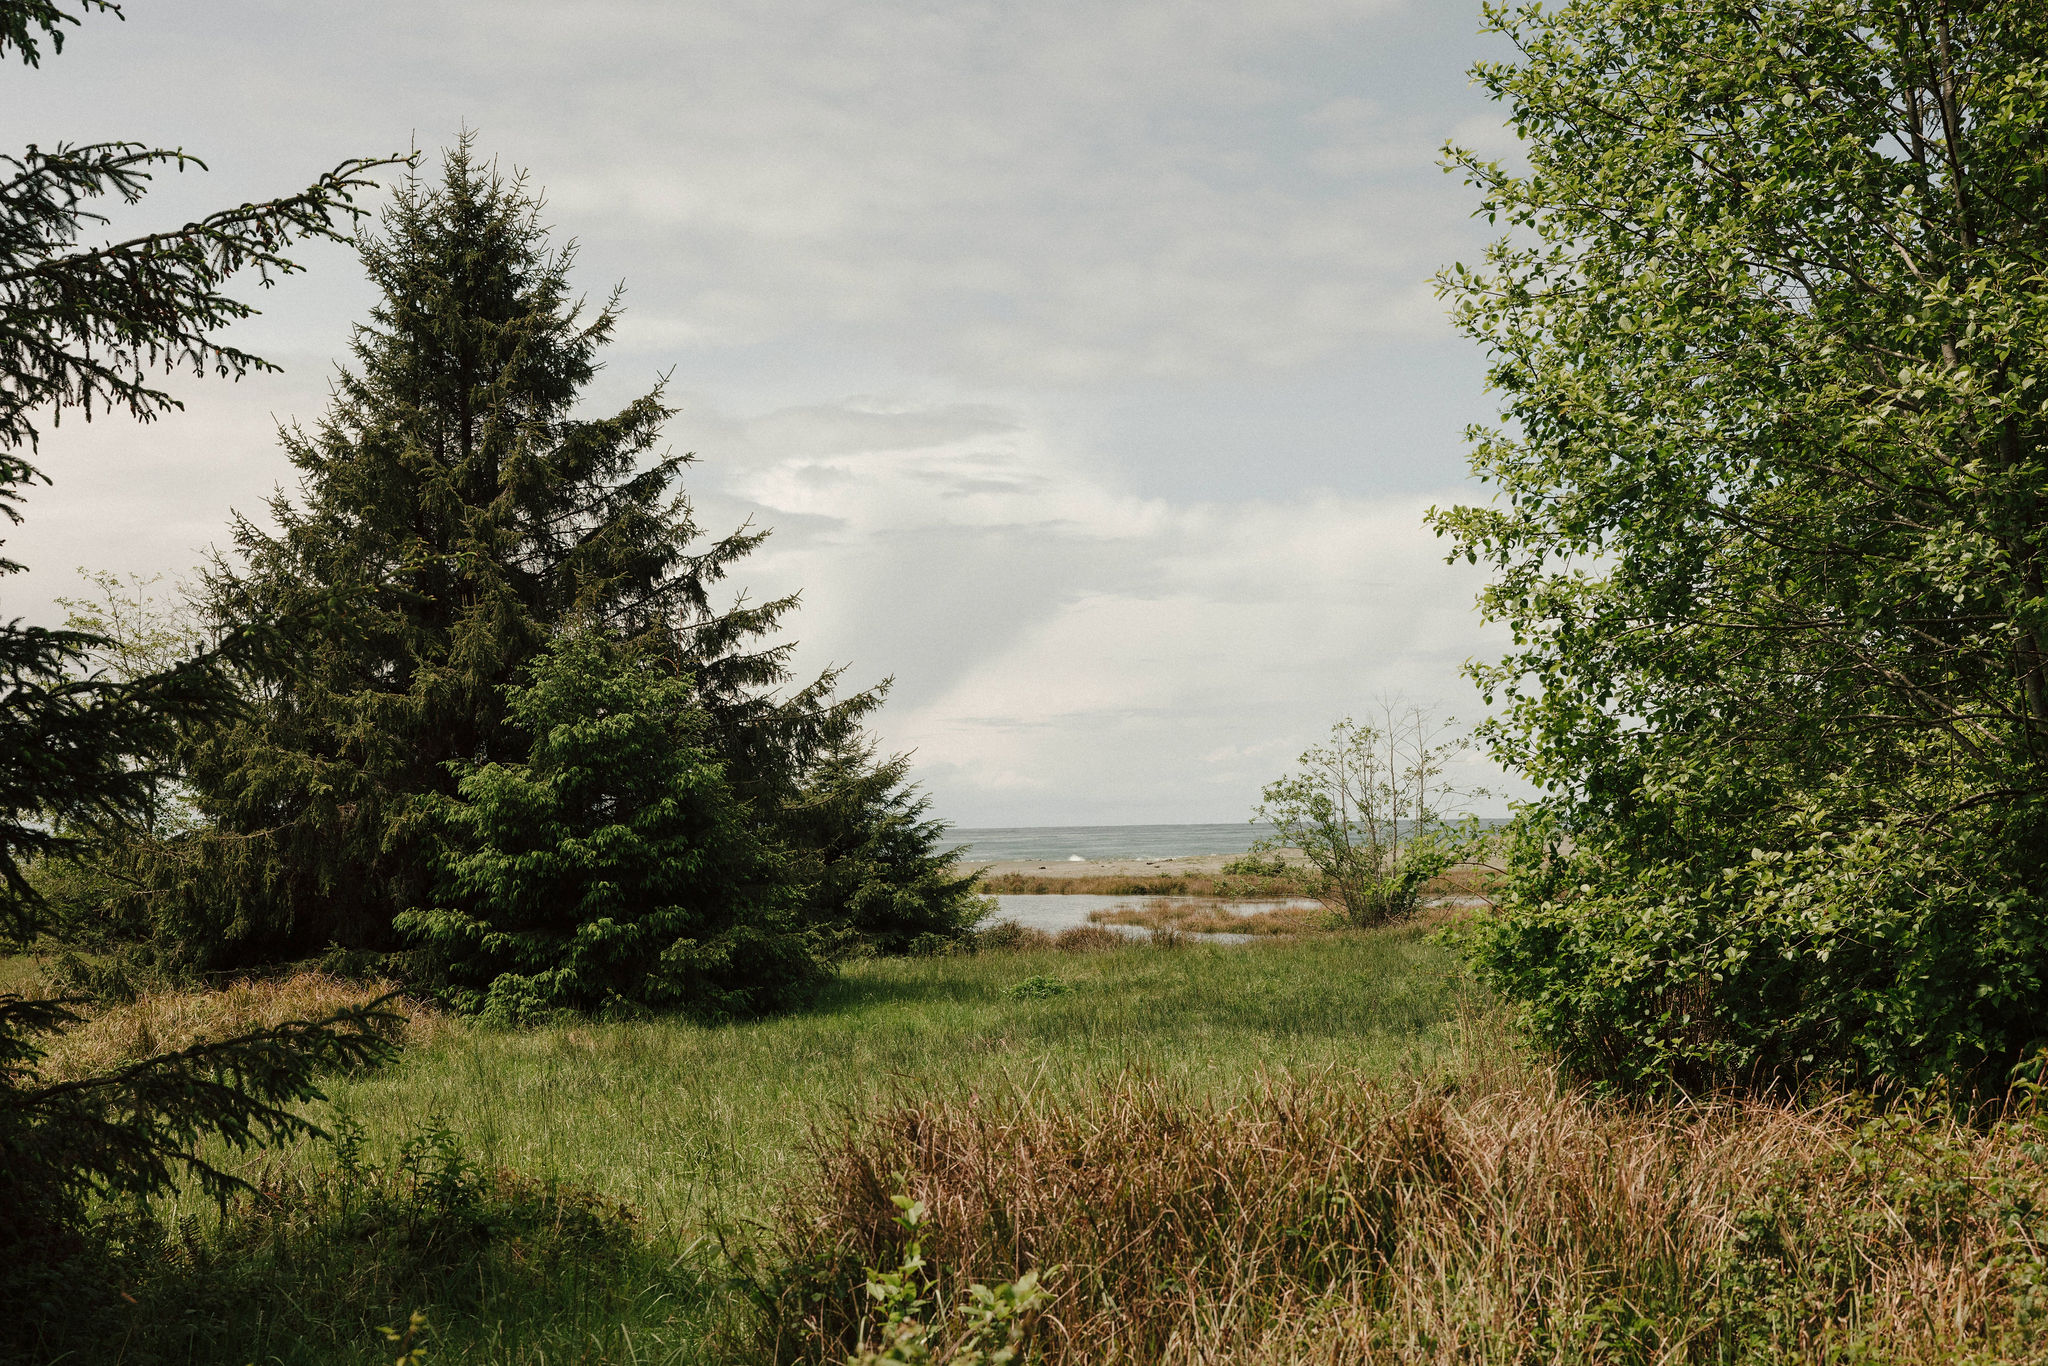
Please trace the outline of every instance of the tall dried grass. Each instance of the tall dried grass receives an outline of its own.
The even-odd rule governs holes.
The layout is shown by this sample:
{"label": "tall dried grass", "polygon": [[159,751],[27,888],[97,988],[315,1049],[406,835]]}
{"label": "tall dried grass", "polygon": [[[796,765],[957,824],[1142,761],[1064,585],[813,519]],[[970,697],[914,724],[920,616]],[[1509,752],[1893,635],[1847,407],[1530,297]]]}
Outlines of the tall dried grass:
{"label": "tall dried grass", "polygon": [[[237,981],[221,987],[149,992],[133,1001],[92,1011],[84,1024],[51,1038],[38,1073],[50,1082],[71,1080],[128,1064],[157,1053],[222,1039],[291,1020],[323,1017],[345,1006],[364,1004],[394,990],[388,982],[346,979],[316,972],[302,972],[281,979]],[[429,1041],[451,1025],[447,1016],[422,1003],[407,1001],[400,1008],[406,1019],[400,1037],[408,1046]]]}
{"label": "tall dried grass", "polygon": [[1237,915],[1226,907],[1159,899],[1137,907],[1120,907],[1091,912],[1088,918],[1092,923],[1139,926],[1188,934],[1230,933],[1260,936],[1289,935],[1324,932],[1339,928],[1329,912],[1318,906],[1279,908]]}
{"label": "tall dried grass", "polygon": [[1148,875],[1036,875],[1017,873],[983,875],[977,890],[989,894],[1075,894],[1121,896],[1192,896],[1237,899],[1273,899],[1302,895],[1301,884],[1292,876],[1248,876],[1200,873]]}
{"label": "tall dried grass", "polygon": [[2035,1127],[2006,1124],[1978,1134],[1938,1118],[1854,1124],[1844,1108],[1720,1102],[1648,1107],[1606,1102],[1566,1087],[1544,1070],[1497,1060],[1459,1078],[1394,1085],[1338,1076],[1272,1081],[1251,1101],[1221,1106],[1138,1081],[1081,1101],[905,1100],[821,1144],[815,1183],[797,1193],[778,1237],[786,1272],[769,1297],[772,1344],[779,1359],[842,1360],[861,1320],[863,1268],[895,1266],[904,1240],[890,1195],[906,1191],[931,1211],[923,1242],[944,1294],[1040,1269],[1052,1294],[1033,1343],[1045,1363],[1971,1361],[2040,1360],[2048,1196]]}

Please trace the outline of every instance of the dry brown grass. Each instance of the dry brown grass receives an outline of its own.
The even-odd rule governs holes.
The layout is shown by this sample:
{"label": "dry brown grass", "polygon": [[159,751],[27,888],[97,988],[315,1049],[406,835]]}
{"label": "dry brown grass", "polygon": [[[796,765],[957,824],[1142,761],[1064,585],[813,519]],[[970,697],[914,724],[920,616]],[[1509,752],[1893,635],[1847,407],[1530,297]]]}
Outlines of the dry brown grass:
{"label": "dry brown grass", "polygon": [[1236,899],[1280,899],[1303,895],[1300,883],[1293,877],[1240,876],[1216,874],[1034,876],[1018,872],[983,876],[978,889],[986,894],[1078,894],[1120,896],[1191,896]]}
{"label": "dry brown grass", "polygon": [[[1281,876],[1246,876],[1200,873],[1137,876],[1129,875],[1036,876],[1017,872],[983,876],[978,889],[986,894],[1074,894],[1159,897],[1205,897],[1238,900],[1276,900],[1313,895],[1314,871],[1304,868],[1297,873]],[[1427,882],[1420,891],[1423,897],[1489,898],[1499,879],[1497,869],[1462,864]]]}
{"label": "dry brown grass", "polygon": [[1158,900],[1143,906],[1114,908],[1089,913],[1091,923],[1129,925],[1189,934],[1231,933],[1264,936],[1326,932],[1338,927],[1330,912],[1320,907],[1287,907],[1240,915],[1222,907]]}
{"label": "dry brown grass", "polygon": [[[50,1081],[70,1080],[133,1062],[152,1054],[223,1039],[290,1020],[322,1017],[346,1006],[364,1004],[394,990],[390,983],[350,980],[313,972],[302,972],[286,978],[235,982],[221,988],[147,993],[133,1002],[92,1010],[86,1023],[53,1037],[39,1073]],[[451,1025],[446,1016],[419,1002],[406,1000],[398,1008],[406,1017],[400,1036],[407,1045],[424,1042]]]}
{"label": "dry brown grass", "polygon": [[1392,1085],[1338,1076],[1274,1081],[1251,1102],[1220,1106],[1137,1080],[1085,1100],[907,1101],[852,1126],[821,1148],[816,1181],[793,1198],[780,1249],[796,1271],[782,1281],[771,1328],[782,1359],[843,1360],[863,1307],[861,1268],[894,1266],[904,1247],[890,1195],[906,1190],[930,1209],[924,1249],[948,1293],[1042,1269],[1055,1296],[1034,1331],[1047,1366],[1069,1363],[2013,1361],[2042,1359],[2038,1319],[2048,1184],[2027,1126],[1974,1133],[1935,1119],[1856,1129],[1839,1110],[1741,1103],[1637,1107],[1591,1099],[1537,1068],[1494,1062],[1463,1078]]}
{"label": "dry brown grass", "polygon": [[1118,949],[1129,946],[1133,941],[1112,931],[1090,925],[1073,927],[1063,930],[1053,937],[1053,947],[1064,952],[1094,952]]}

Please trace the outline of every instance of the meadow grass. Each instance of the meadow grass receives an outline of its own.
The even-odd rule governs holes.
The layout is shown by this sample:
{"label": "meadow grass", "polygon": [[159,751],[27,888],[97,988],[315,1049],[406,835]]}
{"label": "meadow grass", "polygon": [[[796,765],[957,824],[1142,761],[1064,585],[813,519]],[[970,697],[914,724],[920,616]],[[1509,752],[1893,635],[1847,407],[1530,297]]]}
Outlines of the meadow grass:
{"label": "meadow grass", "polygon": [[[1092,953],[1031,952],[853,963],[810,1009],[768,1021],[713,1027],[675,1020],[567,1024],[519,1032],[453,1025],[387,1068],[331,1085],[332,1113],[349,1116],[385,1147],[423,1119],[438,1118],[489,1166],[577,1183],[634,1206],[654,1229],[688,1240],[726,1221],[763,1215],[804,1161],[811,1132],[908,1096],[964,1100],[1000,1095],[1071,1099],[1127,1074],[1177,1084],[1203,1095],[1247,1094],[1271,1074],[1310,1074],[1331,1067],[1378,1072],[1442,1057],[1469,991],[1449,954],[1417,929],[1246,946],[1131,947]],[[1014,999],[1010,988],[1033,976],[1059,977],[1072,989],[1047,999]]]}
{"label": "meadow grass", "polygon": [[[426,1308],[436,1357],[475,1362],[618,1361],[705,1363],[755,1355],[778,1230],[848,1126],[910,1106],[1082,1107],[1103,1089],[1145,1083],[1228,1106],[1281,1080],[1439,1066],[1449,1057],[1472,994],[1448,952],[1417,929],[1235,947],[1130,945],[1065,952],[1047,950],[853,963],[809,1009],[772,1020],[713,1027],[670,1018],[502,1030],[422,1015],[396,1063],[327,1081],[328,1099],[306,1113],[343,1139],[248,1155],[208,1152],[259,1189],[224,1212],[189,1197],[160,1207],[169,1239],[145,1232],[120,1240],[96,1311],[84,1304],[48,1343],[76,1363],[262,1361],[291,1366],[374,1359],[378,1329]],[[319,1013],[349,997],[347,986],[307,973],[281,983],[143,1000],[105,1010],[51,1060],[64,1075],[290,1012]],[[1022,982],[1060,988],[1018,995]]]}
{"label": "meadow grass", "polygon": [[[878,1339],[869,1270],[900,1265],[910,1250],[896,1197],[923,1202],[921,1289],[935,1321],[969,1289],[1040,1272],[1050,1298],[1020,1322],[1030,1359],[1051,1366],[1108,1363],[1480,1362],[1643,1363],[2040,1361],[2048,1351],[2048,1123],[2031,1100],[1963,1119],[1933,1106],[1875,1109],[1868,1098],[1623,1100],[1572,1086],[1523,1046],[1422,925],[1247,944],[1047,950],[857,963],[806,1012],[718,1028],[667,1019],[494,1030],[442,1018],[416,1021],[396,1064],[334,1080],[313,1114],[341,1139],[241,1160],[259,1193],[218,1214],[187,1205],[114,1241],[97,1320],[82,1310],[63,1359],[77,1366],[259,1361],[289,1366],[378,1359],[377,1329],[425,1309],[435,1358],[468,1362],[844,1363]],[[344,987],[314,976],[199,1003],[144,1000],[101,1016],[91,1056],[287,1009],[293,992],[328,1002]],[[958,1361],[941,1326],[929,1362]]]}

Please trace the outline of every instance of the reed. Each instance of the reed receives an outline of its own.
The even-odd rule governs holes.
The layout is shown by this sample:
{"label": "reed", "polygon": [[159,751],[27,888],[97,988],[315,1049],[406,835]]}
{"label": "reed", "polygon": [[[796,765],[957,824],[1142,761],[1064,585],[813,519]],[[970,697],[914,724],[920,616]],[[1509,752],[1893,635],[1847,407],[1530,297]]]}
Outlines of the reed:
{"label": "reed", "polygon": [[1847,1101],[1805,1106],[1738,1101],[1633,1106],[1594,1098],[1499,1046],[1482,1046],[1457,1071],[1399,1081],[1338,1073],[1275,1079],[1239,1099],[1192,1095],[1176,1084],[1129,1077],[1082,1101],[1020,1094],[965,1106],[946,1096],[911,1097],[847,1124],[819,1145],[813,1177],[786,1200],[760,1352],[777,1360],[841,1361],[868,1311],[865,1268],[896,1266],[906,1236],[891,1196],[905,1193],[928,1209],[921,1240],[941,1304],[972,1282],[1001,1284],[1036,1270],[1049,1296],[1032,1329],[1031,1351],[1044,1363],[2001,1361],[2040,1360],[2046,1179],[2038,1162],[2042,1127],[2025,1119],[1974,1131],[1942,1116],[1858,1120]]}

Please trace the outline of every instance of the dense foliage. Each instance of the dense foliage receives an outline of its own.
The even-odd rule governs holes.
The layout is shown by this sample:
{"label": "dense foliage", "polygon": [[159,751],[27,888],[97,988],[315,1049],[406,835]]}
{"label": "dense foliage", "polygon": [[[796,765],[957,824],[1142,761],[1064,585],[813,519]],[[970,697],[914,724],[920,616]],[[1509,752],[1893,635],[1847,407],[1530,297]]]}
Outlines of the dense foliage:
{"label": "dense foliage", "polygon": [[963,944],[988,907],[974,891],[975,877],[957,875],[942,823],[928,817],[929,799],[909,784],[907,755],[880,759],[866,738],[849,734],[826,749],[814,765],[801,792],[784,804],[781,822],[811,919],[838,947],[858,952],[917,955]]}
{"label": "dense foliage", "polygon": [[[787,904],[829,943],[849,923],[871,944],[954,930],[969,903],[964,884],[940,876],[936,827],[919,819],[900,764],[875,763],[859,734],[882,689],[837,696],[835,671],[791,689],[788,644],[766,643],[796,600],[713,602],[722,578],[763,536],[749,527],[704,543],[676,481],[691,457],[655,451],[667,409],[658,386],[608,417],[575,412],[619,317],[616,298],[589,314],[569,289],[572,249],[553,249],[525,183],[477,160],[466,139],[447,155],[437,180],[409,179],[360,252],[380,295],[317,429],[286,429],[284,448],[302,476],[298,495],[272,501],[273,531],[239,518],[236,557],[215,564],[204,593],[209,612],[228,625],[281,621],[273,662],[247,671],[249,708],[187,746],[183,771],[200,829],[131,847],[144,888],[114,920],[151,938],[160,952],[209,968],[343,949],[399,950],[398,918],[436,906],[450,803],[551,759],[516,705],[528,667],[569,634],[667,669],[674,686],[646,705],[671,706],[732,805],[698,834],[737,842],[699,855],[720,868],[773,857],[780,892],[728,911]],[[584,969],[555,964],[570,976],[533,999],[553,1005],[664,997],[606,974],[572,988]],[[720,987],[762,1005],[812,978],[808,949],[789,960],[789,981]],[[521,981],[545,970],[531,946],[503,962]]]}
{"label": "dense foliage", "polygon": [[1517,651],[1479,676],[1509,707],[1492,733],[1497,755],[1547,788],[1518,822],[1516,877],[1503,914],[1475,942],[1480,965],[1573,1065],[1630,1083],[1766,1081],[1813,1073],[1912,1081],[1946,1071],[1990,1080],[2048,1032],[2048,370],[2048,9],[1943,0],[1581,0],[1488,11],[1521,58],[1476,69],[1526,140],[1527,172],[1459,154],[1489,216],[1513,226],[1482,267],[1443,277],[1464,327],[1492,350],[1509,426],[1477,435],[1475,470],[1499,489],[1492,504],[1437,514],[1460,552],[1495,569],[1484,607],[1515,630]]}
{"label": "dense foliage", "polygon": [[[677,457],[645,461],[666,411],[652,392],[611,416],[583,420],[569,412],[618,316],[610,306],[585,319],[567,284],[568,253],[550,253],[530,195],[472,160],[466,145],[452,152],[438,185],[412,178],[400,186],[380,234],[361,237],[362,259],[382,298],[354,340],[356,367],[339,372],[332,408],[316,430],[286,429],[285,451],[301,472],[301,499],[273,499],[274,533],[243,517],[234,525],[239,560],[217,564],[208,585],[209,606],[224,622],[291,621],[274,666],[254,673],[245,715],[198,738],[185,757],[196,806],[212,831],[154,850],[155,912],[163,933],[199,963],[232,963],[318,949],[330,941],[353,947],[390,947],[392,916],[428,896],[436,848],[419,799],[453,792],[452,763],[515,757],[525,742],[508,727],[502,691],[560,621],[583,617],[625,633],[646,630],[701,600],[703,585],[743,542],[686,557],[695,529],[669,506]],[[308,605],[339,600],[347,610],[317,614]]]}
{"label": "dense foliage", "polygon": [[[79,236],[106,219],[86,205],[109,194],[131,204],[144,195],[152,166],[189,163],[187,155],[124,142],[35,149],[0,162],[0,513],[17,522],[22,488],[45,478],[32,462],[42,418],[117,412],[144,422],[177,405],[152,373],[185,364],[197,372],[239,376],[269,363],[217,340],[218,329],[254,311],[220,291],[231,274],[251,270],[263,281],[297,268],[279,252],[295,238],[335,235],[357,212],[350,203],[374,163],[349,162],[299,195],[219,213],[181,228],[91,248]],[[313,1096],[319,1069],[381,1056],[380,1011],[359,1010],[138,1061],[114,1072],[45,1085],[37,1074],[42,1037],[78,1021],[66,1002],[0,995],[0,1300],[9,1306],[0,1346],[31,1330],[39,1309],[62,1309],[62,1262],[93,1195],[153,1196],[183,1174],[220,1193],[235,1181],[192,1153],[209,1134],[241,1147],[309,1128],[287,1105]],[[0,627],[0,946],[15,947],[41,930],[43,904],[30,865],[77,853],[87,840],[151,820],[169,758],[190,726],[220,721],[234,706],[229,671],[261,657],[270,635],[258,621],[229,633],[218,648],[148,670],[108,673],[95,666],[102,638],[90,631],[37,629],[14,621]],[[88,0],[77,11],[43,0],[0,0],[0,56],[12,47],[33,67],[83,12],[115,8]],[[23,567],[0,560],[0,576]]]}
{"label": "dense foliage", "polygon": [[[0,158],[0,514],[17,523],[24,488],[46,479],[34,462],[41,418],[117,413],[145,422],[178,405],[151,372],[179,368],[234,377],[274,366],[217,338],[219,329],[255,311],[222,291],[230,275],[250,271],[263,283],[298,268],[280,252],[295,238],[331,236],[357,212],[351,200],[376,162],[348,161],[299,194],[218,213],[173,230],[90,247],[80,236],[108,219],[89,205],[107,196],[132,205],[146,194],[153,167],[199,164],[187,154],[122,142],[33,148]],[[223,671],[261,644],[254,629],[233,635],[220,648],[139,677],[109,678],[92,671],[92,652],[102,642],[91,633],[24,626],[17,621],[0,626],[0,925],[17,937],[31,931],[37,897],[23,873],[30,860],[76,849],[82,836],[105,831],[152,804],[162,766],[184,726],[219,716],[230,698]],[[0,58],[11,48],[34,67],[83,13],[115,8],[92,0],[73,8],[39,1],[0,5]],[[0,577],[23,568],[0,558]]]}
{"label": "dense foliage", "polygon": [[525,1022],[559,1010],[678,1009],[715,1019],[755,1014],[788,1003],[824,976],[820,938],[806,922],[782,853],[727,780],[722,764],[708,748],[709,716],[693,697],[693,680],[586,635],[572,638],[535,660],[529,681],[507,691],[509,720],[533,739],[525,761],[465,767],[456,796],[433,802],[449,848],[439,896],[431,908],[401,912],[396,927],[427,945],[439,974],[455,985],[457,1004],[509,1022]]}

